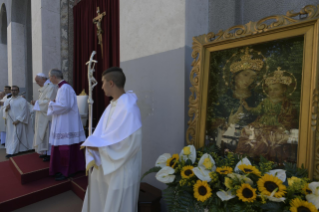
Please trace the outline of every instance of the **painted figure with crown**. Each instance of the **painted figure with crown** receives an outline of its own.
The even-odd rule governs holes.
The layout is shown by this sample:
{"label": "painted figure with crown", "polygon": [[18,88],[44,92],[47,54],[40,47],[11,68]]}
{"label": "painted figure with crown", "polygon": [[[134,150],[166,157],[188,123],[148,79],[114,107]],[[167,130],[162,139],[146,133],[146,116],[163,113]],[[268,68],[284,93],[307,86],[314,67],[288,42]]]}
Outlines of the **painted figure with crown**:
{"label": "painted figure with crown", "polygon": [[[225,131],[235,125],[238,126],[245,126],[256,120],[257,115],[249,112],[242,106],[243,101],[250,107],[256,107],[263,97],[262,95],[258,95],[254,88],[261,85],[261,81],[266,73],[268,68],[265,64],[265,59],[261,53],[248,48],[242,49],[226,61],[226,64],[223,68],[223,77],[224,83],[228,90],[222,94],[218,93],[218,102],[212,111],[213,121],[212,131],[217,129],[219,137],[225,133]],[[222,139],[218,139],[216,144],[220,145]]]}
{"label": "painted figure with crown", "polygon": [[[247,102],[243,99],[242,104],[245,109],[258,116],[256,120],[249,125],[250,129],[252,126],[256,135],[255,143],[249,139],[251,132],[248,130],[243,129],[239,141],[236,152],[248,154],[253,157],[258,157],[261,155],[271,160],[275,160],[280,162],[293,160],[293,154],[291,154],[291,145],[285,146],[289,138],[289,129],[297,128],[298,120],[297,113],[288,97],[296,88],[296,80],[292,74],[278,67],[277,70],[270,74],[265,80],[263,84],[263,90],[267,97],[254,108],[248,106]],[[288,94],[289,90],[292,91]]]}

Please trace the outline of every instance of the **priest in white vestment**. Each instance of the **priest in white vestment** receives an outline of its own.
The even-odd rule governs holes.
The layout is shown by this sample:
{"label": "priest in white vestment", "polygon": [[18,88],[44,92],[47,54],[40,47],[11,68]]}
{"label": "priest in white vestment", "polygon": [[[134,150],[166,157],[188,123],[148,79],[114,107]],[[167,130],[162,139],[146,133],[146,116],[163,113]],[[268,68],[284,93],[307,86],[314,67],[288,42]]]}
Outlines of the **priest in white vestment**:
{"label": "priest in white vestment", "polygon": [[[3,119],[3,114],[2,105],[4,104],[0,105],[0,139],[1,145],[5,146],[5,139],[6,133],[5,135],[6,129],[5,119]],[[5,102],[2,100],[5,96],[5,92],[0,92],[0,102],[3,103]]]}
{"label": "priest in white vestment", "polygon": [[[4,102],[8,99],[11,98],[12,94],[11,93],[11,87],[7,85],[4,88],[4,90],[5,96],[1,98],[0,103],[0,107],[3,106]],[[6,135],[6,126],[5,128],[1,128],[0,130],[0,134],[1,144],[4,145],[5,145]],[[3,115],[1,112],[0,115],[1,119],[3,116]]]}
{"label": "priest in white vestment", "polygon": [[89,186],[86,193],[82,209],[82,212],[137,212],[141,172],[142,152],[142,128],[140,112],[137,103],[137,97],[131,90],[125,93],[124,89],[125,81],[125,76],[121,68],[113,67],[103,72],[102,80],[103,84],[102,88],[107,96],[113,97],[113,99],[102,115],[94,132],[81,146],[86,148],[86,162],[87,170],[94,166],[90,179]]}
{"label": "priest in white vestment", "polygon": [[51,82],[59,87],[55,101],[50,101],[47,114],[48,116],[52,115],[52,122],[49,142],[52,146],[51,148],[50,171],[50,175],[55,175],[57,181],[66,179],[76,173],[76,172],[85,170],[85,160],[83,151],[80,150],[81,143],[85,141],[86,138],[78,108],[76,96],[75,92],[71,86],[67,82],[63,80],[63,75],[61,71],[53,68],[49,73],[49,77]]}
{"label": "priest in white vestment", "polygon": [[51,145],[49,144],[50,128],[51,124],[52,116],[47,116],[48,107],[48,103],[55,100],[57,92],[57,86],[50,82],[50,80],[43,73],[39,73],[35,78],[35,82],[40,86],[39,93],[39,99],[36,101],[31,101],[32,105],[34,105],[33,109],[35,112],[35,131],[33,143],[34,148],[37,153],[40,154],[39,158],[43,158],[44,162],[50,161],[51,149]]}
{"label": "priest in white vestment", "polygon": [[6,140],[6,146],[5,144],[7,154],[6,157],[8,158],[17,153],[30,150],[32,149],[32,145],[33,137],[32,138],[28,131],[28,126],[30,114],[30,109],[26,100],[22,96],[18,96],[19,92],[19,86],[12,86],[12,97],[6,100],[3,107],[3,116],[6,120],[7,125]]}

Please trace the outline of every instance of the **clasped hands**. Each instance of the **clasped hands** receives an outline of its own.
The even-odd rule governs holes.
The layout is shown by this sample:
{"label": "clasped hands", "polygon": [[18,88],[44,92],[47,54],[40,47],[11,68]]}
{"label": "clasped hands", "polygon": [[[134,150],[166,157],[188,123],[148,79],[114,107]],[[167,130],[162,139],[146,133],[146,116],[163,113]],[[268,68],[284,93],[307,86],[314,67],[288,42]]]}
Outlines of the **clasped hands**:
{"label": "clasped hands", "polygon": [[11,107],[10,108],[10,104],[9,103],[6,107],[5,112],[9,111]]}
{"label": "clasped hands", "polygon": [[13,125],[15,125],[15,126],[19,124],[21,122],[18,120],[14,122],[13,121]]}

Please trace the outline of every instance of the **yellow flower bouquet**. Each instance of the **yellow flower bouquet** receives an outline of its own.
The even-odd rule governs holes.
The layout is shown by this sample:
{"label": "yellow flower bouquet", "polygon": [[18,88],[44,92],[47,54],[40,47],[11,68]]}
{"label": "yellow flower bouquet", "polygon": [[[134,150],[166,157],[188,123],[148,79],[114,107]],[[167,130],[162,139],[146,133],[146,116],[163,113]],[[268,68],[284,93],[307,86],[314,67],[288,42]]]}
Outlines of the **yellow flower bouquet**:
{"label": "yellow flower bouquet", "polygon": [[155,163],[155,166],[143,175],[142,179],[150,173],[156,172],[156,179],[161,182],[166,184],[167,188],[163,192],[163,197],[170,211],[223,212],[259,212],[317,212],[319,208],[319,182],[311,182],[307,177],[307,170],[302,167],[298,169],[295,164],[284,163],[284,169],[279,169],[278,165],[261,157],[258,163],[244,156],[229,153],[225,156],[219,154],[220,151],[216,145],[207,146],[197,150],[191,144],[182,149],[179,154],[172,154],[166,153],[160,156]]}

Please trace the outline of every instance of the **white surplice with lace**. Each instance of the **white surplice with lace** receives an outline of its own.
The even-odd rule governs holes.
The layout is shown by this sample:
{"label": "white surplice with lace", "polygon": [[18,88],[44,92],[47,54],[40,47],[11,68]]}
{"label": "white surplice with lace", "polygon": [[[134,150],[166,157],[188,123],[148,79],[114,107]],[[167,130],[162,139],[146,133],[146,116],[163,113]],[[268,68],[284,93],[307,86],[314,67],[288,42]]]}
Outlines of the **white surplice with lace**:
{"label": "white surplice with lace", "polygon": [[86,138],[82,123],[80,116],[78,107],[77,102],[76,95],[72,87],[68,84],[63,84],[58,90],[55,102],[50,101],[47,114],[48,116],[52,115],[52,119],[51,130],[50,134],[49,143],[54,146],[68,145],[77,144],[84,141]]}

